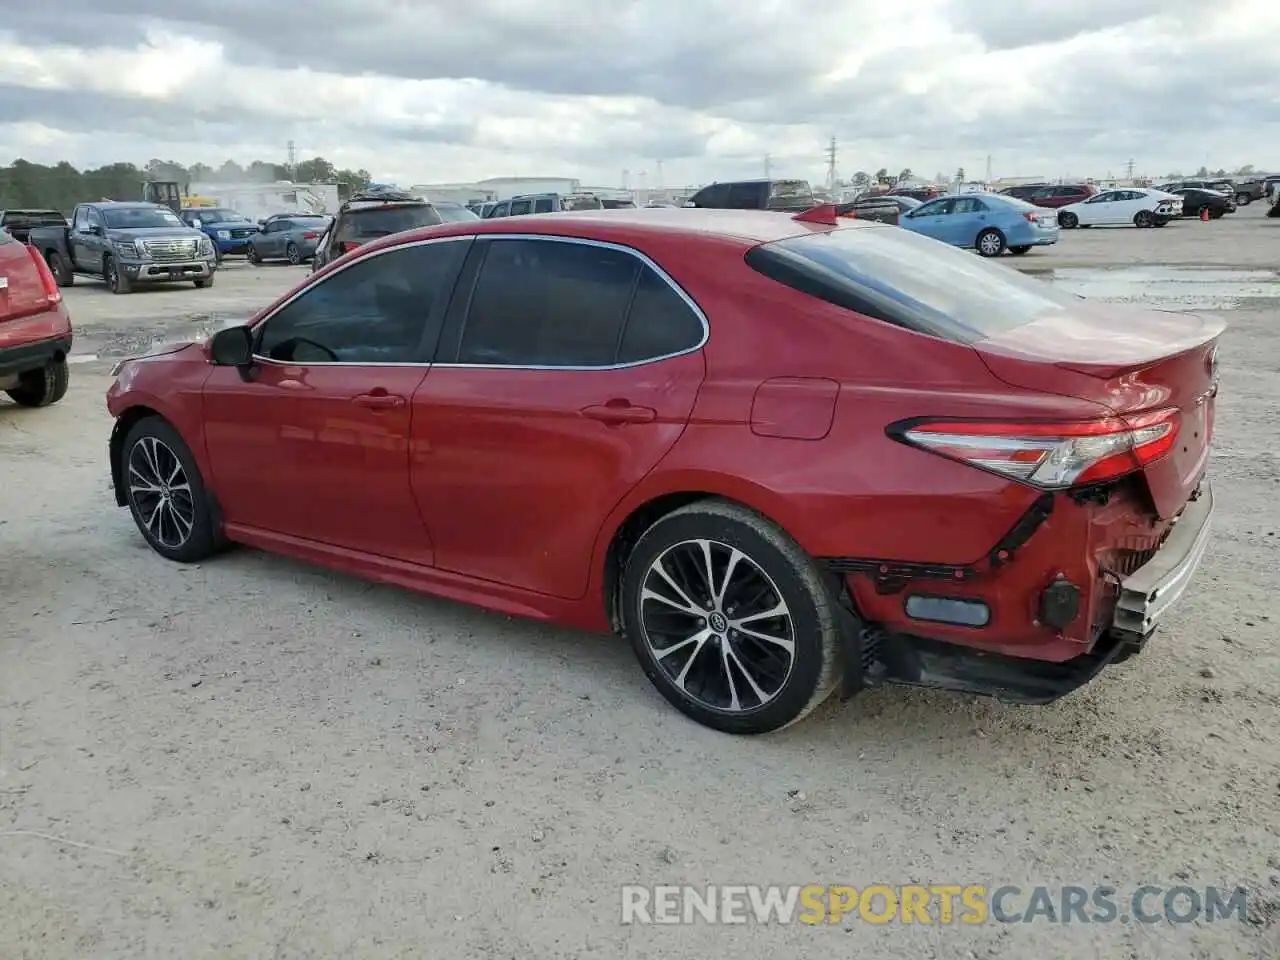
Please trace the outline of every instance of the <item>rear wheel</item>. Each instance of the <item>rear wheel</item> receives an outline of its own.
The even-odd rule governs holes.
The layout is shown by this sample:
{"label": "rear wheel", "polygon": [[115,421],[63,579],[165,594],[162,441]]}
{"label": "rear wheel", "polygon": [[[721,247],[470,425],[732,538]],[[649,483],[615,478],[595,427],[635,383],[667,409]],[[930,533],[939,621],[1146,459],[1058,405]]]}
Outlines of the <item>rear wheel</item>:
{"label": "rear wheel", "polygon": [[54,360],[42,368],[21,374],[18,385],[6,391],[9,397],[20,406],[35,408],[53,404],[64,398],[69,386],[69,369],[65,358]]}
{"label": "rear wheel", "polygon": [[647,676],[670,703],[701,724],[729,733],[754,734],[780,729],[803,718],[829,696],[837,682],[841,652],[833,598],[812,559],[780,528],[754,512],[731,502],[713,499],[696,502],[661,518],[640,538],[628,558],[623,574],[621,603],[625,632]]}
{"label": "rear wheel", "polygon": [[1009,246],[1009,252],[1014,255],[1018,256],[1025,255],[1031,249],[1030,245]]}
{"label": "rear wheel", "polygon": [[980,256],[991,258],[1000,256],[1006,250],[1006,240],[1002,232],[994,228],[989,228],[980,232],[975,241],[975,247]]}
{"label": "rear wheel", "polygon": [[1058,215],[1058,220],[1059,226],[1065,229],[1073,229],[1080,225],[1076,214],[1069,212],[1065,212]]}
{"label": "rear wheel", "polygon": [[129,508],[139,530],[150,546],[163,557],[179,562],[195,562],[209,557],[220,548],[221,540],[215,527],[212,508],[194,457],[176,430],[159,416],[150,416],[138,421],[129,431],[121,448],[120,470]]}
{"label": "rear wheel", "polygon": [[73,285],[75,277],[70,264],[66,258],[57,251],[50,251],[46,257],[47,263],[59,287],[69,287]]}
{"label": "rear wheel", "polygon": [[286,248],[286,255],[288,262],[292,265],[299,265],[302,260],[299,248],[293,242],[289,242]]}
{"label": "rear wheel", "polygon": [[1238,206],[1248,206],[1252,201],[1252,196],[1248,193],[1243,192],[1236,195],[1236,202]]}
{"label": "rear wheel", "polygon": [[1155,219],[1151,211],[1145,210],[1140,210],[1134,217],[1133,221],[1136,227],[1141,228],[1148,228],[1154,225]]}
{"label": "rear wheel", "polygon": [[246,250],[246,258],[249,263],[255,265],[260,264],[261,260],[256,247],[251,243]]}

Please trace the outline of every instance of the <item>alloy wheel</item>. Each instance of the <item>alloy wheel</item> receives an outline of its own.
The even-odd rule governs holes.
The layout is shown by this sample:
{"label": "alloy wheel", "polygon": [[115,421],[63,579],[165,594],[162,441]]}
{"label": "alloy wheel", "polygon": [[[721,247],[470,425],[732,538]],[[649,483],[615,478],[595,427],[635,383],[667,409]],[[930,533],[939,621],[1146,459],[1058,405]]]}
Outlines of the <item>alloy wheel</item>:
{"label": "alloy wheel", "polygon": [[130,450],[128,465],[128,492],[138,517],[148,534],[163,547],[174,549],[182,547],[190,537],[195,524],[195,503],[189,479],[179,458],[170,447],[156,437],[144,436]]}
{"label": "alloy wheel", "polygon": [[993,256],[1000,250],[1001,244],[1000,238],[995,233],[986,233],[981,239],[981,249],[983,253],[989,256]]}
{"label": "alloy wheel", "polygon": [[678,542],[659,555],[647,570],[641,586],[639,617],[646,645],[656,664],[685,696],[710,709],[731,713],[756,711],[776,698],[786,685],[795,663],[795,627],[792,614],[773,579],[743,551],[715,540],[699,539]]}

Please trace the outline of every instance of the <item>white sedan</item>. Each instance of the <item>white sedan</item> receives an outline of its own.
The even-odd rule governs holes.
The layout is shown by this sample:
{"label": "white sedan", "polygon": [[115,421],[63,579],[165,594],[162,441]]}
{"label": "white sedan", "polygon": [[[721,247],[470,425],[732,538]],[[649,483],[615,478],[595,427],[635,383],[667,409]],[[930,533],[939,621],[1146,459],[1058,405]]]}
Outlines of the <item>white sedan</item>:
{"label": "white sedan", "polygon": [[1133,225],[1139,227],[1161,227],[1181,215],[1183,202],[1180,197],[1150,188],[1119,188],[1100,193],[1087,200],[1061,207],[1058,212],[1058,224],[1065,229],[1106,225]]}

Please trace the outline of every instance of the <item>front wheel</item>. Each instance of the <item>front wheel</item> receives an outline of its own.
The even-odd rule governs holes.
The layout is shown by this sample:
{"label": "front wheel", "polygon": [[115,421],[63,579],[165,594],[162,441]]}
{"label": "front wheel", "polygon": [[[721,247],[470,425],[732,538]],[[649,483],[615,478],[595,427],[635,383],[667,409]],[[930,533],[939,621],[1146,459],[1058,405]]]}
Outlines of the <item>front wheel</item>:
{"label": "front wheel", "polygon": [[195,288],[204,288],[212,286],[214,281],[214,275],[212,272],[208,277],[197,279],[193,281]]}
{"label": "front wheel", "polygon": [[294,266],[299,265],[302,261],[300,250],[293,242],[289,242],[286,249],[286,257],[289,263]]}
{"label": "front wheel", "polygon": [[128,294],[132,292],[132,281],[120,270],[115,258],[109,255],[104,258],[103,267],[104,280],[113,294]]}
{"label": "front wheel", "polygon": [[643,534],[628,557],[623,575],[621,601],[624,630],[646,675],[668,701],[692,719],[723,732],[749,735],[774,731],[800,720],[825,700],[836,687],[842,653],[833,598],[811,558],[780,528],[752,511],[724,500],[708,499],[683,507],[660,519]]}
{"label": "front wheel", "polygon": [[989,228],[980,232],[975,241],[975,247],[980,256],[990,258],[999,256],[1006,250],[1006,239],[1000,231],[994,228]]}
{"label": "front wheel", "polygon": [[1136,227],[1141,228],[1149,228],[1154,225],[1155,219],[1151,211],[1143,210],[1136,213],[1133,221]]}
{"label": "front wheel", "polygon": [[257,265],[261,263],[260,256],[255,246],[254,247],[251,243],[246,250],[246,258],[249,263],[253,265]]}
{"label": "front wheel", "polygon": [[1016,256],[1021,256],[1027,254],[1031,248],[1030,245],[1009,246],[1009,252]]}
{"label": "front wheel", "polygon": [[176,430],[159,416],[149,416],[139,421],[130,429],[122,446],[120,470],[130,511],[142,536],[156,552],[170,560],[187,563],[201,561],[216,552],[220,544],[209,499],[193,455]]}
{"label": "front wheel", "polygon": [[1252,201],[1252,196],[1247,193],[1238,193],[1235,198],[1238,206],[1248,206]]}
{"label": "front wheel", "polygon": [[56,403],[64,397],[69,387],[69,368],[65,358],[52,361],[42,368],[25,372],[20,375],[18,385],[6,391],[8,395],[13,401],[21,406],[33,408],[46,406]]}
{"label": "front wheel", "polygon": [[1074,229],[1080,224],[1076,214],[1069,212],[1059,214],[1058,219],[1059,226],[1064,229]]}

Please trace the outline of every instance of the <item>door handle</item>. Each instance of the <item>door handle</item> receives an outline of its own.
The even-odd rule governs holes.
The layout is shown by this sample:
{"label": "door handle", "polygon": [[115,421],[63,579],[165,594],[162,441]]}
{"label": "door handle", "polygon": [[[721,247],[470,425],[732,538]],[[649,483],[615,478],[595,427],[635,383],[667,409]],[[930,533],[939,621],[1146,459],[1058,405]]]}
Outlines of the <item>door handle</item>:
{"label": "door handle", "polygon": [[404,397],[383,392],[356,395],[351,401],[358,406],[375,410],[383,410],[399,408],[405,405],[406,401]]}
{"label": "door handle", "polygon": [[652,408],[632,405],[628,400],[612,400],[604,404],[586,406],[580,411],[583,416],[611,425],[653,422],[657,417],[657,411]]}

